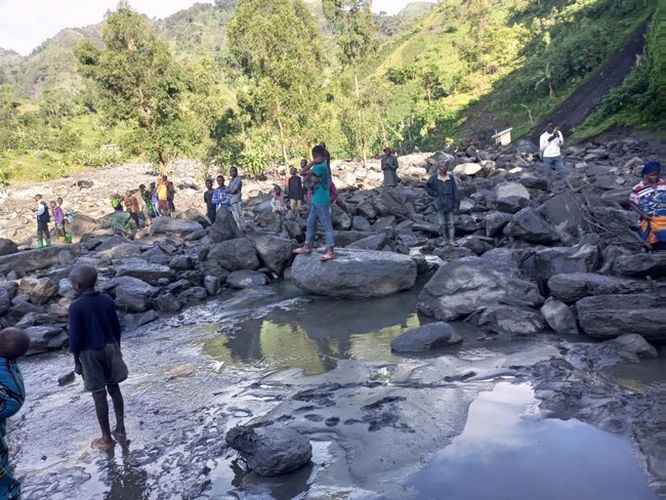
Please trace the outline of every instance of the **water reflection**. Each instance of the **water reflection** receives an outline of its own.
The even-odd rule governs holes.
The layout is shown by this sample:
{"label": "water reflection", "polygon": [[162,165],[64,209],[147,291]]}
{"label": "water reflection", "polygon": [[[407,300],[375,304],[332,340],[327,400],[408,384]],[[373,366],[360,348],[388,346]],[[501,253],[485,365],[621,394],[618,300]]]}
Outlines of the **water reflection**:
{"label": "water reflection", "polygon": [[419,498],[446,498],[450,500],[480,498],[521,500],[576,498],[612,500],[638,500],[659,498],[647,485],[647,481],[635,460],[630,444],[622,438],[605,432],[580,421],[530,418],[529,414],[536,401],[528,384],[514,385],[500,382],[493,391],[480,394],[470,407],[469,417],[464,431],[448,448],[436,454],[424,468],[412,477],[409,483],[417,492]]}
{"label": "water reflection", "polygon": [[409,292],[378,300],[346,302],[347,301],[319,298],[304,307],[288,311],[280,310],[274,311],[264,318],[244,321],[225,332],[204,342],[203,349],[205,353],[215,358],[226,366],[247,363],[261,362],[276,370],[296,367],[304,369],[308,374],[320,374],[336,367],[337,359],[348,358],[363,360],[378,360],[391,359],[390,341],[405,330],[418,326],[420,322],[415,310],[416,294]]}

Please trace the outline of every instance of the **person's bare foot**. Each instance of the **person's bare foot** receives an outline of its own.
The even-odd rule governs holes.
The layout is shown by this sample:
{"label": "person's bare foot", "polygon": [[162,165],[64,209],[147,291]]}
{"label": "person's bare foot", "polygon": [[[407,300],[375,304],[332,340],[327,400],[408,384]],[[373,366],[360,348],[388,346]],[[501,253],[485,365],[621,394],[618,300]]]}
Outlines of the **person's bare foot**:
{"label": "person's bare foot", "polygon": [[96,449],[105,449],[110,447],[114,445],[114,440],[109,437],[104,437],[93,440],[91,444],[91,448]]}

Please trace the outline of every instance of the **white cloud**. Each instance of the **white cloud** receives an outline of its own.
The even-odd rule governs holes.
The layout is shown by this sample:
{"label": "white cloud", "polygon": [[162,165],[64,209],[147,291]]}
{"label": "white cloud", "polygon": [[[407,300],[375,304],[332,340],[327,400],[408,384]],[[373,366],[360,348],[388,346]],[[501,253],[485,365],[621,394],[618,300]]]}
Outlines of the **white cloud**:
{"label": "white cloud", "polygon": [[[80,27],[100,22],[108,10],[115,8],[118,0],[0,0],[0,47],[14,50],[23,55],[28,54],[45,40],[55,35],[62,29],[69,27]],[[129,0],[130,4],[137,10],[151,17],[162,18],[193,5],[195,0]],[[410,0],[373,0],[373,10],[377,12],[384,11],[390,14],[398,13]],[[212,0],[198,0],[199,2],[212,3]]]}

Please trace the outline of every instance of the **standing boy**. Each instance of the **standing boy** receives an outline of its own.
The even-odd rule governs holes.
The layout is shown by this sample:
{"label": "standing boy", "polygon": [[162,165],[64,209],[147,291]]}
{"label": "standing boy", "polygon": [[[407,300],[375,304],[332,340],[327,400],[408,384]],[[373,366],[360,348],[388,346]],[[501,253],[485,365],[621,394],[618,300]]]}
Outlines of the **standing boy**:
{"label": "standing boy", "polygon": [[216,208],[212,200],[214,191],[213,187],[213,183],[212,179],[206,179],[205,183],[206,189],[203,196],[204,202],[206,206],[206,213],[208,218],[211,224],[214,224],[216,219]]}
{"label": "standing boy", "polygon": [[311,207],[308,215],[305,242],[303,246],[294,250],[294,253],[301,254],[307,254],[311,253],[317,221],[321,221],[325,231],[326,252],[320,259],[324,262],[335,259],[334,246],[334,237],[331,219],[330,196],[329,183],[330,179],[329,174],[329,170],[326,163],[326,150],[320,145],[313,147],[312,154],[314,160],[301,171],[301,175],[313,177],[314,187],[312,196]]}
{"label": "standing boy", "polygon": [[561,156],[561,146],[565,143],[561,132],[555,127],[553,123],[549,123],[545,132],[540,137],[540,150],[544,164],[546,168],[546,174],[550,180],[554,171],[558,176],[562,174],[563,170],[563,164]]}
{"label": "standing boy", "polygon": [[231,179],[227,187],[227,191],[230,196],[230,202],[231,212],[239,228],[242,232],[244,229],[244,224],[242,208],[242,180],[238,174],[238,170],[236,166],[232,166],[229,171]]}
{"label": "standing boy", "polygon": [[61,207],[62,199],[58,197],[59,203],[56,203],[56,201],[51,201],[50,204],[53,213],[53,217],[55,226],[55,231],[58,242],[63,243],[65,242],[65,231],[64,227],[65,221],[65,216],[64,212]]}
{"label": "standing boy", "polygon": [[302,179],[297,173],[297,169],[294,167],[290,167],[290,175],[287,180],[287,192],[290,202],[290,207],[294,214],[300,215],[302,205],[304,196],[303,189]]}
{"label": "standing boy", "polygon": [[38,193],[35,197],[35,202],[38,204],[35,210],[37,222],[37,241],[38,239],[37,247],[40,248],[51,246],[51,238],[48,226],[50,219],[49,209],[46,203],[42,199],[42,195]]}
{"label": "standing boy", "polygon": [[6,328],[0,332],[0,499],[15,500],[20,497],[20,484],[14,477],[9,464],[8,447],[5,439],[6,433],[6,419],[17,413],[22,406],[25,398],[25,391],[22,376],[16,361],[27,352],[30,346],[30,340],[27,334],[18,328]]}
{"label": "standing boy", "polygon": [[103,435],[91,443],[92,448],[107,448],[114,444],[110,427],[107,391],[112,400],[116,419],[116,427],[113,434],[118,440],[126,440],[124,420],[124,401],[118,384],[127,379],[128,371],[123,359],[120,348],[120,326],[113,300],[107,295],[95,291],[97,276],[95,268],[89,265],[81,265],[74,268],[70,275],[70,281],[73,289],[80,297],[69,306],[69,325],[70,349],[74,357],[75,372],[83,376],[85,390],[92,392],[97,418]]}
{"label": "standing boy", "polygon": [[459,208],[460,201],[455,180],[452,175],[448,173],[448,167],[446,163],[441,163],[439,167],[439,172],[430,177],[426,184],[425,188],[428,194],[435,197],[435,206],[441,235],[446,238],[449,244],[455,245],[454,211]]}
{"label": "standing boy", "polygon": [[231,208],[231,198],[229,194],[225,185],[225,180],[222,175],[218,175],[216,180],[218,187],[214,191],[212,197],[212,202],[215,207],[216,213],[223,208],[230,212]]}

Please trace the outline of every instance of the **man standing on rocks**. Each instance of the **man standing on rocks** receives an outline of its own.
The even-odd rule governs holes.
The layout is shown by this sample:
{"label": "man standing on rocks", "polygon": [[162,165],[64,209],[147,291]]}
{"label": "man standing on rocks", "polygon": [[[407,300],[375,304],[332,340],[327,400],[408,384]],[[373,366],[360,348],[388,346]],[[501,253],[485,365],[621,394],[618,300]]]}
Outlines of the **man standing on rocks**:
{"label": "man standing on rocks", "polygon": [[562,175],[563,169],[563,164],[561,154],[561,146],[565,143],[561,132],[557,129],[555,127],[553,123],[549,123],[545,132],[540,137],[540,151],[546,170],[546,174],[550,180],[552,177],[553,170],[557,176]]}
{"label": "man standing on rocks", "polygon": [[390,147],[387,147],[383,149],[384,155],[381,159],[381,167],[384,176],[383,183],[383,187],[393,187],[397,186],[399,179],[397,175],[398,164],[397,157],[393,153]]}
{"label": "man standing on rocks", "polygon": [[335,258],[334,247],[334,236],[331,218],[329,180],[330,182],[329,171],[326,162],[326,149],[319,144],[313,148],[312,153],[313,159],[301,172],[302,176],[312,177],[315,183],[312,196],[311,205],[307,221],[306,234],[305,242],[303,246],[294,250],[294,253],[301,254],[310,254],[312,250],[316,225],[319,220],[324,227],[326,238],[326,252],[320,259],[325,262]]}
{"label": "man standing on rocks", "polygon": [[435,198],[435,206],[437,213],[438,223],[440,226],[440,234],[447,239],[448,244],[455,245],[454,211],[458,209],[460,204],[460,200],[455,179],[452,174],[449,174],[446,162],[442,162],[439,166],[438,172],[430,177],[425,186],[426,192]]}
{"label": "man standing on rocks", "polygon": [[227,187],[227,191],[230,196],[230,200],[231,212],[240,230],[244,232],[244,222],[242,208],[242,180],[238,174],[238,170],[236,166],[232,166],[229,171],[231,179],[229,184]]}
{"label": "man standing on rocks", "polygon": [[231,212],[231,198],[229,194],[225,185],[225,180],[222,175],[218,175],[216,179],[218,186],[214,191],[212,197],[212,202],[215,207],[216,213],[223,208]]}
{"label": "man standing on rocks", "polygon": [[35,197],[35,202],[38,204],[35,210],[37,222],[37,248],[47,247],[51,246],[51,238],[48,225],[50,221],[50,216],[47,204],[42,199],[42,195],[38,193]]}

